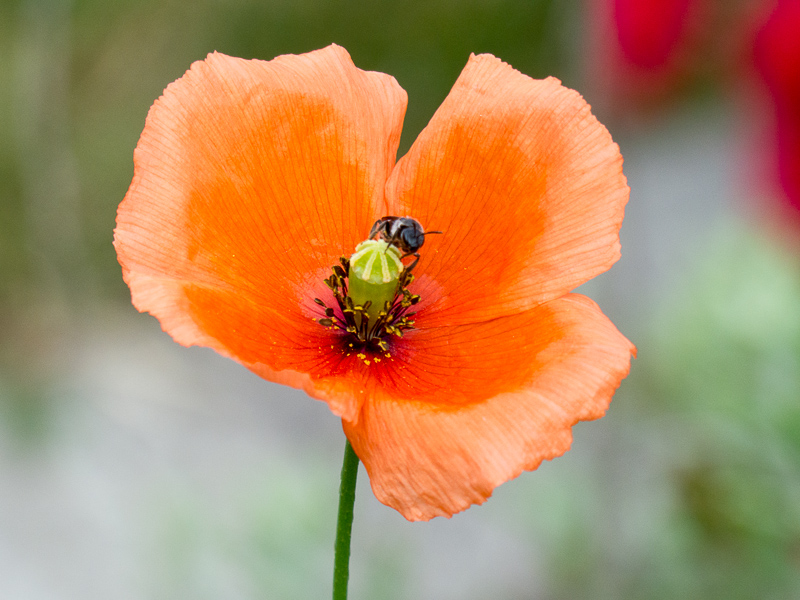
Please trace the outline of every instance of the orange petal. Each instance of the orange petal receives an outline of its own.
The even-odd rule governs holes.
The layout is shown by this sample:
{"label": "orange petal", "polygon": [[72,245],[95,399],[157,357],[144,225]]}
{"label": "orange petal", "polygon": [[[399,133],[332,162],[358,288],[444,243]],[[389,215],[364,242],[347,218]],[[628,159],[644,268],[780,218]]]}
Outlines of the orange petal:
{"label": "orange petal", "polygon": [[427,237],[413,290],[435,304],[428,325],[477,322],[520,311],[560,296],[610,267],[619,257],[618,233],[629,193],[618,147],[579,94],[560,85],[558,79],[533,80],[490,55],[472,56],[447,98],[407,154],[398,163],[386,187],[391,214],[415,216],[428,230],[442,230],[445,234]]}
{"label": "orange petal", "polygon": [[[384,185],[395,161],[407,96],[391,76],[357,69],[344,49],[332,46],[306,55],[279,57],[271,61],[245,60],[214,54],[192,65],[188,73],[170,85],[152,107],[134,156],[135,169],[132,184],[118,211],[114,243],[137,309],[155,314],[164,329],[183,345],[206,345],[236,359],[241,339],[256,337],[269,344],[286,331],[313,337],[323,329],[309,317],[308,307],[340,255],[348,255],[369,230],[375,216],[385,211]],[[263,372],[291,368],[266,352],[257,361]],[[242,331],[240,321],[225,320],[249,311],[262,330]],[[269,377],[302,386],[306,376],[286,374]],[[231,304],[216,307],[212,300]]]}
{"label": "orange petal", "polygon": [[[629,370],[633,346],[586,296],[571,294],[521,313],[478,325],[457,326],[417,332],[414,341],[415,359],[396,375],[410,392],[405,398],[397,392],[371,397],[364,403],[358,423],[343,421],[344,431],[366,467],[376,497],[411,520],[426,520],[436,516],[450,516],[488,498],[496,486],[567,451],[571,442],[571,427],[579,421],[599,418],[605,413],[613,393]],[[430,400],[435,388],[443,401]],[[461,404],[447,401],[462,398]],[[488,394],[478,401],[481,392]]]}

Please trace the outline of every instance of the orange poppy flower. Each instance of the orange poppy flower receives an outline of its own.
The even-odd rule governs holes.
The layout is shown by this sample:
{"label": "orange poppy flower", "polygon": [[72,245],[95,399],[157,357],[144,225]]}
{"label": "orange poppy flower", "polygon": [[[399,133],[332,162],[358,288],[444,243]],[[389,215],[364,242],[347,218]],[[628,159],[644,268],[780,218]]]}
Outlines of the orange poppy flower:
{"label": "orange poppy flower", "polygon": [[[491,55],[472,56],[448,97],[406,155],[395,164],[407,96],[391,76],[357,69],[344,49],[334,46],[306,54],[281,56],[271,61],[244,60],[215,53],[196,63],[153,104],[135,154],[133,183],[118,210],[115,245],[136,309],[152,313],[179,344],[209,346],[269,380],[301,388],[342,418],[344,431],[367,470],[376,497],[412,521],[450,515],[488,498],[496,486],[568,450],[574,423],[601,417],[629,366],[633,347],[589,298],[568,292],[611,266],[619,257],[618,233],[629,193],[618,148],[581,96],[554,79],[532,80]],[[443,235],[429,236],[409,290],[420,297],[412,329],[385,338],[383,346],[361,345],[351,334],[330,325],[315,297],[334,307],[326,282],[332,267],[366,238],[375,220],[387,215],[409,215]]]}

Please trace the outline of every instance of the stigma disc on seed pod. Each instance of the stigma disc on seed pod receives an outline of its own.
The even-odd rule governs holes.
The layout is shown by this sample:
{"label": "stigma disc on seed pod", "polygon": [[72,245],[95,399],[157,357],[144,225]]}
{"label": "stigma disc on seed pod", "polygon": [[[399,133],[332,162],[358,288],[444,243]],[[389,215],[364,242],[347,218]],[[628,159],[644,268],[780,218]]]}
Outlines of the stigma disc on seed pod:
{"label": "stigma disc on seed pod", "polygon": [[404,268],[399,250],[395,247],[382,240],[366,240],[357,246],[354,253],[350,258],[350,264],[351,278],[355,276],[363,281],[373,284],[386,284],[397,281]]}

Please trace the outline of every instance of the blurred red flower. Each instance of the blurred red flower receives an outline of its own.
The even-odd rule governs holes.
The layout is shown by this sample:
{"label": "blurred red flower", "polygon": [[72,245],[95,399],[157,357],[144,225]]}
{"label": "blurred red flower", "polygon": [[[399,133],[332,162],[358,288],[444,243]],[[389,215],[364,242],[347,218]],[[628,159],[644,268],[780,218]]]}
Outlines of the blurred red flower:
{"label": "blurred red flower", "polygon": [[780,182],[792,206],[800,211],[800,0],[780,0],[756,35],[754,50],[756,66],[768,88],[774,109],[777,141],[776,163]]}
{"label": "blurred red flower", "polygon": [[660,101],[676,91],[697,66],[697,46],[709,21],[704,0],[595,0],[591,6],[590,23],[595,47],[590,54],[592,76],[613,105],[645,105]]}

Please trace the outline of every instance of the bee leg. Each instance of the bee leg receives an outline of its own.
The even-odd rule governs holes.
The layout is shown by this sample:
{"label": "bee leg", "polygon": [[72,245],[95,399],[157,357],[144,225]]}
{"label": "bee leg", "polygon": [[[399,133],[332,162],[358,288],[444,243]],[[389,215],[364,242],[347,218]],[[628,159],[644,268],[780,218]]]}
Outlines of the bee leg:
{"label": "bee leg", "polygon": [[370,240],[374,238],[376,234],[380,232],[382,224],[383,224],[383,219],[378,219],[373,225],[370,231],[368,238]]}
{"label": "bee leg", "polygon": [[415,252],[416,253],[409,253],[400,258],[405,258],[408,256],[415,256],[415,259],[409,266],[405,267],[405,271],[410,273],[419,261],[420,259],[420,254]]}

